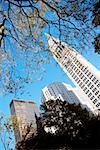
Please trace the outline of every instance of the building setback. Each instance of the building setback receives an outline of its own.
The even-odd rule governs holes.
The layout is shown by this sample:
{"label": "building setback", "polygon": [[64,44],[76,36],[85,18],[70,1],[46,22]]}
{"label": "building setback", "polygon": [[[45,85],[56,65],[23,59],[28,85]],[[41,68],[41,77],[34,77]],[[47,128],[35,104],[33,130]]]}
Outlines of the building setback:
{"label": "building setback", "polygon": [[60,42],[59,40],[52,37],[48,35],[47,34],[48,40],[48,42],[49,48],[55,59],[61,67],[65,73],[66,73],[76,86],[76,87],[80,92],[78,96],[82,98],[80,99],[83,99],[83,101],[92,111],[94,113],[98,114],[99,111],[100,113],[100,71],[98,70],[90,63],[80,54],[73,48],[69,46],[65,43],[64,42]]}
{"label": "building setback", "polygon": [[[34,133],[35,135],[36,133],[37,128],[36,121],[36,116],[39,117],[39,113],[35,103],[31,101],[17,100],[12,100],[12,102],[10,104],[11,115],[16,117],[17,121],[17,124],[14,130],[15,137],[16,143],[19,141],[23,140],[24,136],[27,139],[30,135]],[[28,134],[27,133],[28,126],[29,128],[30,126],[30,130]],[[26,133],[27,135],[26,137]]]}
{"label": "building setback", "polygon": [[76,103],[76,104],[80,103],[80,102],[74,91],[75,89],[76,88],[72,88],[70,85],[60,82],[56,82],[52,83],[42,89],[41,101],[43,102],[46,101],[51,100],[49,99],[56,100],[58,98],[59,98],[63,101],[67,101],[69,103]]}

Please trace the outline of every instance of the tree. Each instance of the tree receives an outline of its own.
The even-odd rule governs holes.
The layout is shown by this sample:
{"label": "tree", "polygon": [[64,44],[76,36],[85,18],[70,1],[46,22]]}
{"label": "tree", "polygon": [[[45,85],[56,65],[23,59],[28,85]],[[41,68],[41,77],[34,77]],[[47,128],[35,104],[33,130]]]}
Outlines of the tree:
{"label": "tree", "polygon": [[[93,14],[94,18],[92,22],[95,27],[99,27],[100,23],[100,1],[98,1],[94,6]],[[94,42],[95,52],[99,54],[100,54],[100,34],[96,35],[96,37],[94,38]]]}
{"label": "tree", "polygon": [[100,120],[97,118],[91,115],[88,114],[90,113],[85,110],[87,109],[82,109],[80,105],[70,104],[64,101],[64,102],[59,99],[55,100],[56,101],[51,100],[46,102],[41,106],[42,110],[41,117],[39,118],[37,118],[37,136],[34,136],[29,139],[25,141],[22,141],[17,144],[17,149],[20,150],[25,150],[32,149],[30,150],[37,149],[60,149],[64,150],[73,149],[85,149],[89,148],[93,149],[100,148],[99,140],[100,134],[100,127],[99,129],[100,124]]}
{"label": "tree", "polygon": [[98,35],[94,38],[94,40],[95,52],[99,54],[100,54],[100,34]]}
{"label": "tree", "polygon": [[[70,104],[68,104],[65,100],[64,102],[58,99],[55,101],[49,101],[45,103],[42,107],[44,109],[44,113],[42,115],[41,121],[44,128],[46,131],[46,128],[52,132],[57,136],[64,136],[66,140],[65,139],[65,143],[67,141],[72,146],[76,143],[76,147],[78,143],[78,146],[83,143],[84,143],[85,145],[89,137],[88,132],[86,135],[85,130],[87,127],[91,118],[86,110],[87,109],[82,109],[80,105]],[[53,131],[54,130],[56,131]]]}
{"label": "tree", "polygon": [[[0,53],[0,62],[1,66],[0,70],[1,82],[1,89],[6,92],[15,92],[23,87],[23,83],[28,83],[32,82],[33,73],[41,69],[40,64],[41,64],[47,61],[46,57],[49,57],[48,53],[48,49],[46,41],[47,41],[44,35],[45,32],[51,35],[56,35],[60,40],[67,41],[68,44],[77,49],[83,49],[91,47],[92,42],[94,38],[95,32],[93,24],[92,26],[92,21],[94,17],[92,13],[94,9],[94,5],[99,1],[91,0],[48,0],[49,1],[43,0],[18,0],[14,1],[10,0],[0,0],[1,4],[0,3],[1,8],[0,13],[0,48],[1,46]],[[23,72],[19,70],[19,61],[21,66],[23,66],[25,76],[23,76]]]}
{"label": "tree", "polygon": [[100,25],[100,1],[97,1],[94,6],[93,13],[94,18],[92,22],[94,25],[95,27],[96,25],[96,27]]}
{"label": "tree", "polygon": [[15,116],[6,117],[3,112],[0,112],[0,143],[2,143],[4,150],[13,150],[14,148],[14,141],[13,137],[14,137],[13,133],[13,129],[15,129],[17,124],[17,121]]}

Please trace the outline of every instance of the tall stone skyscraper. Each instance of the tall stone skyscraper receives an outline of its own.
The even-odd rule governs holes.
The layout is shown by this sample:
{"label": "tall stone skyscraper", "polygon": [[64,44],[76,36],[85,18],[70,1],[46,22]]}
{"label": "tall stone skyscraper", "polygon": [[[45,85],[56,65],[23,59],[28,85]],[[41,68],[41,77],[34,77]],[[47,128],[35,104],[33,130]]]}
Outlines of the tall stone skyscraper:
{"label": "tall stone skyscraper", "polygon": [[[17,120],[17,124],[14,130],[15,137],[16,143],[19,141],[23,140],[24,136],[26,139],[34,133],[35,135],[37,130],[36,120],[36,116],[39,117],[39,113],[35,103],[31,101],[17,100],[12,100],[12,102],[10,104],[11,115],[16,117]],[[27,130],[29,126],[30,130],[28,134],[27,133]],[[27,135],[26,137],[26,133]]]}
{"label": "tall stone skyscraper", "polygon": [[84,100],[85,98],[85,104],[88,105],[87,103],[88,101],[91,106],[92,112],[98,114],[99,111],[100,113],[100,71],[98,70],[90,63],[79,53],[73,48],[67,45],[66,43],[62,42],[55,38],[48,35],[47,34],[48,40],[48,42],[49,48],[51,52],[55,59],[61,67],[65,73],[66,73],[76,86],[79,90],[80,91],[79,96]]}

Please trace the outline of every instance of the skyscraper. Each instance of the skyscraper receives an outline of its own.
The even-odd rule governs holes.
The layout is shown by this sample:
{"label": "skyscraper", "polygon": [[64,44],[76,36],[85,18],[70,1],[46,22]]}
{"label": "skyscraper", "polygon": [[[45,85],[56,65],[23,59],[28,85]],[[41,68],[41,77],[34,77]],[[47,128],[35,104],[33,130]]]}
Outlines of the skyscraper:
{"label": "skyscraper", "polygon": [[[84,103],[82,103],[80,99],[77,97],[77,93],[79,92],[77,88],[73,88],[69,85],[65,83],[59,82],[55,82],[53,83],[52,83],[48,85],[42,89],[41,100],[42,104],[43,103],[50,100],[55,100],[59,99],[63,101],[66,101],[71,104],[75,103],[76,104],[82,104],[84,105],[80,105],[84,108],[88,108],[86,109],[90,110],[86,105],[85,107]],[[49,127],[44,126],[46,127],[43,129],[47,132],[49,132],[53,134],[53,132],[54,134],[56,130],[55,126]]]}
{"label": "skyscraper", "polygon": [[41,101],[43,101],[41,102],[47,101],[51,99],[56,100],[58,98],[59,98],[63,101],[66,101],[70,103],[76,103],[76,104],[80,103],[80,102],[74,91],[76,90],[76,88],[72,88],[70,85],[63,83],[59,82],[55,82],[53,83],[52,83],[42,89]]}
{"label": "skyscraper", "polygon": [[79,90],[80,92],[79,94],[83,100],[86,99],[85,102],[86,105],[91,105],[91,108],[93,112],[97,114],[100,110],[100,71],[98,70],[90,63],[80,54],[73,48],[69,46],[65,43],[60,41],[59,40],[52,37],[48,35],[48,40],[49,48],[55,59],[61,67],[65,73],[66,73],[76,86]]}
{"label": "skyscraper", "polygon": [[[17,124],[15,129],[14,130],[15,137],[16,143],[19,141],[21,141],[25,136],[26,140],[30,135],[32,135],[33,133],[36,134],[37,127],[36,122],[36,116],[39,117],[39,113],[35,103],[31,101],[16,100],[12,100],[11,104],[10,102],[11,115],[15,116],[17,120]],[[30,132],[29,130],[28,135],[27,132],[29,126]],[[27,136],[26,135],[27,133]]]}

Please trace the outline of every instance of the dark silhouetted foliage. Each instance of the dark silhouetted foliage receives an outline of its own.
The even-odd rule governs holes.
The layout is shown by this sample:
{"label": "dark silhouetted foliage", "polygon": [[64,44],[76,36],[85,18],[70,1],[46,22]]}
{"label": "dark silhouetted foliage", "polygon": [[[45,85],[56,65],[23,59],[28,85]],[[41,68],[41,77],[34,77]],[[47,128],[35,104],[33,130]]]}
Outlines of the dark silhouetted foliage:
{"label": "dark silhouetted foliage", "polygon": [[[28,140],[19,142],[17,145],[17,150],[27,150],[48,149],[59,149],[63,150],[80,149],[99,149],[100,147],[100,141],[99,143],[100,135],[100,120],[96,117],[92,115],[89,115],[89,114],[86,109],[82,109],[80,105],[70,104],[67,103],[60,100],[56,100],[56,101],[51,100],[47,102],[46,102],[41,106],[42,110],[41,117],[39,118],[37,118],[37,135],[35,136],[30,137]],[[55,130],[54,132],[54,128],[55,126]],[[47,129],[48,127],[48,131]]]}
{"label": "dark silhouetted foliage", "polygon": [[[93,13],[93,19],[92,24],[93,22],[94,27],[99,27],[100,25],[100,0],[97,0],[97,1],[94,6]],[[100,54],[100,34],[98,35],[94,38],[94,42],[95,52],[96,53]]]}
{"label": "dark silhouetted foliage", "polygon": [[99,24],[100,26],[100,1],[97,1],[97,2],[94,6],[93,14],[94,18],[92,22],[96,28]]}
{"label": "dark silhouetted foliage", "polygon": [[94,41],[95,51],[96,53],[100,54],[100,34],[97,36],[96,36],[94,40],[96,41]]}

